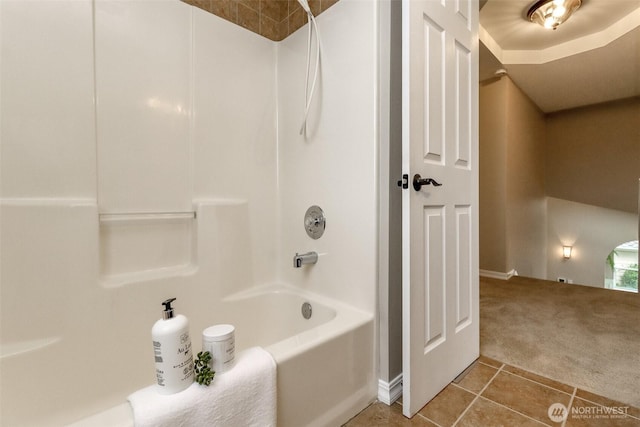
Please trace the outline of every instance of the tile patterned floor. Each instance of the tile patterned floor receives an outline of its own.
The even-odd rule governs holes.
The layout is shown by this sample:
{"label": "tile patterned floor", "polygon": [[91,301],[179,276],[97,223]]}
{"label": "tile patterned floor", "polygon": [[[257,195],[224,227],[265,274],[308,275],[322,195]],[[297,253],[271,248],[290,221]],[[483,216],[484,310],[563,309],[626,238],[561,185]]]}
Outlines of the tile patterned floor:
{"label": "tile patterned floor", "polygon": [[[528,426],[575,427],[619,427],[640,427],[640,409],[628,406],[561,383],[482,356],[459,382],[450,384],[411,419],[404,418],[400,401],[389,406],[377,401],[347,423],[344,427],[409,426],[469,427]],[[556,403],[564,405],[565,417],[556,422],[549,416],[549,407]]]}

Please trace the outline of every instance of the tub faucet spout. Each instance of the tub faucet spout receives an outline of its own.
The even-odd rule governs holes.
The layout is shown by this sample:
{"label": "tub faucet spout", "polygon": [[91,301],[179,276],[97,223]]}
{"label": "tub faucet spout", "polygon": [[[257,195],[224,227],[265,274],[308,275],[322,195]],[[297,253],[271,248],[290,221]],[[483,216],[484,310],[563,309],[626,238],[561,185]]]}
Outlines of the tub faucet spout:
{"label": "tub faucet spout", "polygon": [[315,252],[310,252],[303,254],[298,254],[297,252],[293,259],[293,264],[294,268],[301,268],[305,264],[315,264],[318,259],[318,254]]}

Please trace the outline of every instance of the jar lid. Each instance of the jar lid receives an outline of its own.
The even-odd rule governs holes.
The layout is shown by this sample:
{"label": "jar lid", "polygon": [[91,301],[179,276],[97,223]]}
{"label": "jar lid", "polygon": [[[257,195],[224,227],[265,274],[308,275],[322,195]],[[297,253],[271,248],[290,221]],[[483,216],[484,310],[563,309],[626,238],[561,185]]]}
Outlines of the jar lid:
{"label": "jar lid", "polygon": [[220,341],[225,340],[233,336],[235,329],[234,325],[226,324],[219,324],[206,328],[203,332],[203,339],[207,341]]}

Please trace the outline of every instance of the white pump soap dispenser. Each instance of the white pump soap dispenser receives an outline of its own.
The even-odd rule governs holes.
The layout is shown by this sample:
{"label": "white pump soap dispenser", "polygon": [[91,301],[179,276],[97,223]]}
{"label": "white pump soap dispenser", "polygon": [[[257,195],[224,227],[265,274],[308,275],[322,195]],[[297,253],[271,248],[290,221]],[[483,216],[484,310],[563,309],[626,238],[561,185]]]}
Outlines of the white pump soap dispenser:
{"label": "white pump soap dispenser", "polygon": [[177,298],[170,298],[163,302],[164,307],[163,318],[157,321],[152,328],[152,336],[155,360],[157,387],[160,394],[171,394],[179,392],[189,387],[194,382],[194,371],[193,358],[188,319],[183,315],[175,315],[171,304]]}

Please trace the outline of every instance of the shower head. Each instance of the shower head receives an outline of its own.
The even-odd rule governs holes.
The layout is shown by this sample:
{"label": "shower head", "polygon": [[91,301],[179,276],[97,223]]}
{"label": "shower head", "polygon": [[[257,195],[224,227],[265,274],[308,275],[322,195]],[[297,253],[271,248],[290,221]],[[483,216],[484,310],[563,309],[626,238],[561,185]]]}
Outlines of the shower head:
{"label": "shower head", "polygon": [[307,13],[311,13],[310,7],[307,0],[298,0],[299,3],[305,11]]}

